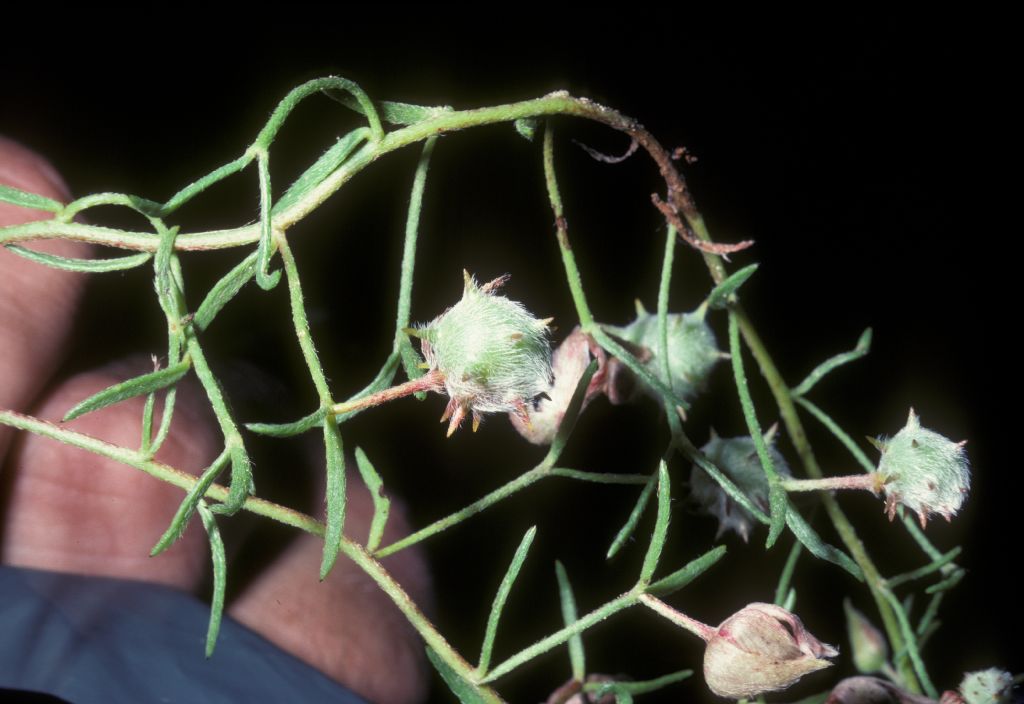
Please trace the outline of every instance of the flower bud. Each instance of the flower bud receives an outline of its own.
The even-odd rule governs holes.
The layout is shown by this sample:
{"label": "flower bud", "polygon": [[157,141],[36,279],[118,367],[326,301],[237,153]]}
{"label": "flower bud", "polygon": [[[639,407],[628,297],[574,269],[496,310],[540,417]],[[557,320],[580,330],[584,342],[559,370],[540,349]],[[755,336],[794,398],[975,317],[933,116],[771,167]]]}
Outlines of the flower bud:
{"label": "flower bud", "polygon": [[703,664],[705,681],[716,695],[738,699],[787,688],[809,673],[826,668],[833,664],[822,658],[835,657],[838,653],[836,649],[819,641],[807,632],[799,618],[785,609],[771,604],[753,603],[725,620],[708,641]]}
{"label": "flower bud", "polygon": [[888,655],[888,647],[885,637],[869,620],[846,599],[844,603],[844,610],[846,614],[847,627],[854,665],[859,672],[869,674],[881,671],[886,666]]}
{"label": "flower bud", "polygon": [[623,328],[614,328],[615,334],[627,342],[648,352],[641,361],[656,378],[670,386],[679,397],[685,400],[691,399],[703,390],[710,372],[716,362],[724,356],[718,349],[714,333],[705,321],[703,308],[691,313],[669,314],[667,318],[667,346],[670,378],[666,378],[664,364],[657,354],[660,348],[658,318],[644,311],[638,302],[638,316],[633,322]]}
{"label": "flower bud", "polygon": [[413,334],[421,338],[421,348],[430,372],[440,372],[449,401],[441,422],[450,420],[448,435],[453,433],[468,414],[472,413],[474,431],[479,424],[483,412],[513,412],[525,417],[527,403],[550,387],[551,381],[551,355],[547,335],[547,321],[537,319],[521,304],[494,293],[507,279],[506,275],[481,286],[465,271],[465,285],[462,299],[427,325],[419,327]]}
{"label": "flower bud", "polygon": [[[767,480],[751,437],[719,438],[712,430],[712,439],[700,449],[755,505],[767,512],[769,508],[769,489]],[[718,518],[719,526],[716,538],[728,530],[734,530],[746,543],[755,523],[753,516],[726,494],[719,484],[698,466],[694,465],[691,472],[690,481],[691,496],[703,512]],[[791,472],[785,460],[772,443],[774,432],[770,430],[765,437],[776,472],[783,477],[791,477]]]}
{"label": "flower bud", "polygon": [[578,384],[591,360],[597,358],[599,366],[588,385],[580,412],[588,405],[593,398],[604,391],[607,357],[604,351],[585,333],[577,326],[553,353],[551,363],[553,381],[535,403],[527,406],[527,414],[510,413],[509,418],[516,430],[531,443],[542,445],[551,444],[560,425]]}
{"label": "flower bud", "polygon": [[967,673],[962,680],[960,687],[960,693],[963,697],[966,704],[1003,704],[1009,701],[1013,683],[1013,676],[1009,673],[995,668],[991,668],[986,670]]}
{"label": "flower bud", "polygon": [[906,425],[892,438],[879,440],[877,446],[883,451],[877,471],[885,482],[886,508],[890,520],[894,519],[897,504],[901,504],[918,514],[922,528],[926,525],[928,517],[933,513],[938,513],[948,521],[959,510],[969,490],[970,480],[970,469],[963,442],[956,443],[937,433],[921,427],[917,416],[911,408]]}

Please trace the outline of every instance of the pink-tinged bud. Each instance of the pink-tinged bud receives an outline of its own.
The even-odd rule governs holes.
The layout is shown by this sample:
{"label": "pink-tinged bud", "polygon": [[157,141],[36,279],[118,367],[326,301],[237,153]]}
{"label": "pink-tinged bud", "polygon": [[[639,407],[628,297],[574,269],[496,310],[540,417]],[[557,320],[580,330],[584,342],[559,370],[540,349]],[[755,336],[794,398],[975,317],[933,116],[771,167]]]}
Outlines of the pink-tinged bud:
{"label": "pink-tinged bud", "polygon": [[838,655],[838,651],[831,646],[820,642],[807,631],[798,617],[781,607],[764,603],[752,603],[723,622],[708,641],[704,659],[704,677],[709,688],[717,695],[737,699],[755,696],[762,693],[784,689],[795,683],[804,675],[829,667],[832,663],[824,659]]}
{"label": "pink-tinged bud", "polygon": [[880,672],[887,665],[888,651],[887,642],[883,634],[859,611],[846,599],[843,604],[846,615],[848,633],[854,664],[858,671],[864,674],[869,674]]}
{"label": "pink-tinged bud", "polygon": [[[833,688],[825,704],[935,704],[934,700],[907,692],[890,682],[878,678],[865,676],[846,678]],[[940,699],[940,704],[963,704],[963,702],[948,702]]]}
{"label": "pink-tinged bud", "polygon": [[604,351],[596,344],[591,336],[585,333],[577,326],[553,353],[551,361],[552,383],[533,403],[526,404],[527,413],[510,413],[509,418],[512,424],[521,435],[532,443],[540,445],[551,444],[560,425],[578,384],[591,360],[597,358],[599,366],[589,383],[580,412],[588,405],[593,398],[604,391],[607,368],[607,357]]}

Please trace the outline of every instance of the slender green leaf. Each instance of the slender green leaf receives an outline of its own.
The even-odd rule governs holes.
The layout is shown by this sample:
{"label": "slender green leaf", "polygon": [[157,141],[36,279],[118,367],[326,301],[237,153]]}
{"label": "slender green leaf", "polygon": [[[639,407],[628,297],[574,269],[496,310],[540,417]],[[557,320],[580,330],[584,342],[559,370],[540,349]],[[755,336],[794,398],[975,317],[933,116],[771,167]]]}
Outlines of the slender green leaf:
{"label": "slender green leaf", "polygon": [[532,526],[524,535],[500,584],[496,595],[494,599],[487,623],[479,663],[477,669],[478,676],[483,676],[489,668],[496,633],[501,614],[510,592],[526,558],[536,533],[536,526]]}
{"label": "slender green leaf", "polygon": [[514,121],[514,126],[517,133],[528,141],[533,141],[538,125],[538,120],[535,118],[521,118]]}
{"label": "slender green leaf", "polygon": [[[411,125],[452,111],[451,106],[426,106],[390,101],[379,101],[380,114],[384,121],[396,125]],[[324,93],[346,107],[360,114],[366,114],[364,107],[351,95],[337,91],[329,90]]]}
{"label": "slender green leaf", "polygon": [[741,506],[756,520],[767,525],[769,520],[768,516],[750,500],[748,496],[737,487],[735,483],[701,452],[695,448],[690,440],[680,431],[676,431],[680,441],[680,449],[685,456],[696,464],[720,485],[727,495]]}
{"label": "slender green leaf", "polygon": [[875,472],[875,466],[847,433],[829,416],[817,406],[805,398],[801,397],[795,397],[795,401],[809,412],[831,432],[847,449],[850,453],[867,472]]}
{"label": "slender green leaf", "polygon": [[606,688],[613,688],[606,691],[619,691],[628,693],[632,695],[638,695],[653,692],[675,683],[685,680],[693,675],[693,670],[685,669],[656,678],[642,681],[626,681],[609,683],[603,682],[586,683],[583,688],[586,692],[594,694],[598,699]]}
{"label": "slender green leaf", "polygon": [[147,395],[144,406],[142,420],[140,451],[141,454],[145,455],[149,452],[153,439],[153,418],[155,410],[155,406],[156,396],[154,392]]}
{"label": "slender green leaf", "polygon": [[759,264],[752,264],[733,273],[714,288],[706,299],[705,304],[708,308],[723,309],[735,300],[736,291],[757,271]]}
{"label": "slender green leaf", "polygon": [[925,593],[930,594],[937,594],[948,590],[956,586],[966,574],[966,570],[960,569],[951,575],[943,580],[925,589]]}
{"label": "slender green leaf", "polygon": [[95,411],[127,399],[157,391],[176,383],[191,369],[191,363],[187,360],[173,366],[146,374],[112,385],[77,404],[65,414],[63,420],[67,422],[87,413]]}
{"label": "slender green leaf", "polygon": [[928,575],[940,569],[954,560],[961,553],[962,549],[960,546],[954,548],[938,559],[933,561],[923,567],[892,577],[887,580],[890,588],[894,588],[905,583]]}
{"label": "slender green leaf", "polygon": [[726,554],[727,546],[721,545],[708,551],[688,564],[647,587],[646,592],[654,596],[663,597],[671,594],[683,588],[711,567]]}
{"label": "slender green leaf", "polygon": [[798,512],[792,509],[787,512],[786,519],[787,524],[794,535],[814,556],[832,563],[844,569],[860,581],[864,581],[863,573],[860,568],[848,555],[836,548],[824,542],[820,537]]}
{"label": "slender green leaf", "polygon": [[426,652],[429,660],[450,690],[459,700],[460,704],[488,704],[488,700],[482,695],[477,687],[463,678],[437,654],[435,650],[427,645]]}
{"label": "slender green leaf", "polygon": [[643,583],[648,583],[656,570],[667,536],[667,532],[670,519],[671,487],[666,463],[663,459],[659,465],[658,474],[659,478],[657,494],[658,500],[655,524],[650,543],[642,565],[639,581]]}
{"label": "slender green leaf", "polygon": [[[564,623],[567,627],[578,620],[578,615],[575,598],[565,569],[561,561],[555,561],[556,577],[558,582],[561,610]],[[586,676],[585,656],[581,634],[577,633],[568,639],[568,648],[573,678],[577,681],[583,682]]]}
{"label": "slender green leaf", "polygon": [[301,434],[321,425],[326,415],[326,411],[322,408],[296,421],[281,424],[267,423],[248,423],[244,426],[252,432],[262,435],[281,438],[290,437]]}
{"label": "slender green leaf", "polygon": [[938,699],[938,692],[935,688],[927,672],[923,661],[921,657],[917,639],[905,610],[893,593],[887,589],[883,589],[882,594],[891,606],[898,622],[900,630],[904,640],[904,644],[916,675],[928,697]]}
{"label": "slender green leaf", "polygon": [[867,328],[862,334],[853,350],[836,355],[817,366],[791,393],[795,396],[802,396],[809,392],[823,377],[838,367],[861,358],[869,353],[872,336],[872,328]]}
{"label": "slender green leaf", "polygon": [[740,344],[738,322],[734,313],[730,312],[729,319],[729,331],[731,358],[735,379],[745,419],[753,442],[767,479],[769,490],[770,522],[766,548],[771,548],[781,534],[786,522],[786,515],[789,507],[787,493],[782,487],[756,415],[745,372]]}
{"label": "slender green leaf", "polygon": [[115,258],[90,260],[64,257],[32,250],[15,245],[10,244],[5,247],[13,253],[38,263],[58,269],[88,273],[98,273],[127,270],[144,264],[152,257],[152,253],[147,252]]}
{"label": "slender green leaf", "polygon": [[63,209],[64,205],[58,201],[47,197],[25,191],[6,185],[0,184],[0,202],[5,202],[17,206],[42,210],[57,213]]}
{"label": "slender green leaf", "polygon": [[187,493],[176,512],[169,526],[150,552],[151,557],[158,555],[172,545],[184,532],[192,515],[210,487],[219,475],[227,466],[230,459],[230,451],[226,448],[219,456],[202,474],[198,480]]}
{"label": "slender green leaf", "polygon": [[802,550],[802,543],[795,541],[788,556],[776,588],[774,603],[781,606],[786,599],[794,571],[799,557]]}
{"label": "slender green leaf", "polygon": [[273,205],[272,214],[276,214],[288,209],[319,184],[345,162],[358,146],[369,138],[370,132],[367,127],[360,127],[350,132],[341,138],[321,155],[288,189]]}
{"label": "slender green leaf", "polygon": [[[230,449],[231,470],[229,492],[223,503],[215,505],[211,508],[212,512],[232,516],[239,511],[247,498],[254,493],[254,484],[252,474],[252,464],[245,447],[240,444]],[[232,435],[237,438],[237,430],[229,423],[233,423],[223,410],[217,410],[218,419],[226,435]],[[223,400],[219,400],[218,404],[223,409]]]}
{"label": "slender green leaf", "polygon": [[676,396],[674,392],[659,379],[630,352],[618,342],[602,328],[597,327],[590,331],[594,339],[608,352],[617,358],[641,380],[661,396],[663,403],[669,404],[673,407],[679,406],[685,409],[689,408],[690,404],[680,397]]}
{"label": "slender green leaf", "polygon": [[788,611],[793,611],[796,603],[797,593],[795,588],[790,588],[784,600],[779,605]]}
{"label": "slender green leaf", "polygon": [[[657,358],[661,363],[661,374],[666,381],[669,389],[674,391],[672,383],[671,362],[669,354],[668,337],[668,314],[671,279],[676,241],[678,234],[676,228],[670,224],[667,228],[658,294],[657,305],[657,329],[658,337]],[[665,410],[667,417],[672,418],[676,415],[675,409],[670,406],[666,405]],[[638,316],[643,315],[643,307],[638,298],[636,302]]]}
{"label": "slender green leaf", "polygon": [[244,169],[252,160],[251,154],[247,153],[228,163],[218,168],[198,179],[175,194],[160,208],[160,214],[165,217],[194,197],[214,184]]}
{"label": "slender green leaf", "polygon": [[225,549],[213,513],[209,510],[204,502],[200,501],[198,509],[208,536],[213,566],[213,592],[211,601],[210,614],[206,642],[205,653],[207,658],[211,657],[214,651],[222,619],[226,587],[226,562]]}
{"label": "slender green leaf", "polygon": [[255,274],[256,270],[257,252],[252,252],[217,282],[211,289],[196,311],[193,320],[193,324],[199,331],[205,331],[219,312],[241,289]]}
{"label": "slender green leaf", "polygon": [[327,478],[326,495],[326,524],[323,557],[320,570],[320,579],[324,580],[333,567],[337,559],[342,541],[346,507],[345,463],[341,436],[337,426],[333,423],[323,423],[323,429],[326,457],[326,474]]}
{"label": "slender green leaf", "polygon": [[273,289],[279,283],[281,276],[280,271],[271,272],[269,268],[274,248],[272,236],[272,195],[269,170],[269,153],[263,150],[257,157],[260,197],[260,238],[257,251],[257,259],[255,277],[258,285],[263,289],[268,291]]}
{"label": "slender green leaf", "polygon": [[617,534],[606,554],[606,559],[610,559],[618,553],[626,542],[632,535],[657,485],[656,478],[658,474],[652,474],[647,484],[640,493],[636,502],[626,522]]}
{"label": "slender green leaf", "polygon": [[597,359],[591,361],[581,377],[566,409],[547,454],[544,459],[543,464],[551,467],[557,461],[565,447],[571,433],[574,428],[583,404],[589,384],[598,367]]}
{"label": "slender green leaf", "polygon": [[372,554],[380,544],[390,511],[390,501],[384,493],[384,487],[382,479],[362,449],[358,447],[354,450],[358,469],[363,480],[370,492],[374,506],[374,512],[365,549]]}

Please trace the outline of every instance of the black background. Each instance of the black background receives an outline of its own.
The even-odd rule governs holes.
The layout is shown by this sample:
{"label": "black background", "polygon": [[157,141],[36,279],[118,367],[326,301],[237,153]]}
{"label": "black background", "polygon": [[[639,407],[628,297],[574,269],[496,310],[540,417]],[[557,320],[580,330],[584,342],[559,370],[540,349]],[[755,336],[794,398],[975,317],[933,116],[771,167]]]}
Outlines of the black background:
{"label": "black background", "polygon": [[[33,32],[4,51],[0,131],[50,156],[78,195],[109,189],[159,199],[243,151],[281,96],[306,79],[337,73],[357,81],[373,98],[470,107],[533,97],[562,88],[634,115],[668,147],[684,146],[699,159],[683,171],[717,240],[757,240],[732,266],[761,262],[742,299],[787,379],[795,383],[823,358],[851,347],[865,326],[875,329],[872,355],[823,382],[812,397],[856,437],[896,433],[912,404],[926,426],[968,443],[975,478],[970,498],[952,526],[931,524],[927,532],[942,549],[962,543],[968,576],[942,607],[943,628],[925,650],[937,687],[953,687],[965,670],[996,665],[1019,671],[1017,587],[1019,458],[1016,403],[1014,262],[1006,220],[992,224],[1002,135],[992,94],[999,84],[997,41],[959,18],[922,25],[850,21],[797,31],[780,22],[738,29],[648,15],[431,33],[422,22],[377,23],[321,21],[167,31],[83,32],[64,36]],[[602,554],[633,503],[634,490],[583,486],[550,479],[427,544],[439,591],[437,622],[456,647],[475,658],[493,592],[523,531],[536,524],[540,533],[499,631],[498,660],[559,626],[552,560],[564,561],[586,611],[628,587],[643,554],[642,541],[609,565]],[[412,319],[425,322],[458,299],[463,267],[485,279],[509,272],[508,294],[568,332],[574,319],[544,194],[539,150],[505,125],[445,136],[437,146],[426,193]],[[389,349],[403,224],[417,151],[408,148],[369,168],[293,232],[317,343],[338,399],[369,381]],[[648,195],[659,188],[656,171],[642,154],[614,167],[593,161],[569,141],[570,136],[612,154],[626,149],[624,137],[571,119],[557,120],[557,156],[570,230],[592,306],[600,320],[620,325],[631,318],[635,296],[654,307],[664,232]],[[409,400],[358,418],[346,431],[346,442],[363,446],[420,526],[454,510],[533,465],[543,453],[518,439],[503,418],[444,441],[439,397],[419,403]],[[232,385],[236,411],[243,420],[286,421],[309,412],[316,402],[291,333],[283,287],[267,295],[250,286],[209,331],[208,354]],[[645,613],[622,614],[586,635],[590,670],[645,678],[689,666],[699,673],[662,697],[666,701],[712,701],[699,676],[701,644]],[[81,369],[129,352],[162,352],[160,316],[145,271],[97,276],[69,365]],[[648,472],[667,440],[655,409],[594,404],[582,421],[562,463],[589,470]],[[714,624],[750,601],[769,601],[790,539],[764,554],[759,532],[749,547],[730,537],[728,557],[670,603]],[[327,99],[312,98],[290,118],[271,154],[276,192],[356,121]],[[847,650],[841,618],[843,595],[873,614],[865,591],[835,568],[805,560],[797,574],[797,611],[814,634]],[[923,563],[904,530],[885,521],[879,503],[865,494],[840,497],[886,574]],[[254,220],[258,205],[255,171],[248,170],[181,211],[185,228],[227,227]],[[259,443],[256,480],[260,493],[315,505],[313,479],[295,467],[303,446]],[[687,432],[699,443],[712,425],[724,436],[746,433],[725,366],[693,410]],[[509,701],[539,701],[569,676],[561,649],[501,685]],[[665,570],[707,550],[715,528],[676,502]],[[710,286],[701,259],[680,245],[672,293],[673,310],[694,308]],[[241,253],[202,254],[185,260],[191,304]],[[258,544],[237,542],[235,590],[288,536],[271,528]],[[806,419],[826,473],[857,471],[842,449]],[[830,675],[815,675],[778,701],[821,690],[832,675],[854,674],[845,654]],[[756,391],[763,423],[775,420],[764,388]],[[681,485],[690,470],[676,460],[672,477]],[[136,223],[98,210],[93,221]],[[711,321],[724,345],[724,318]]]}

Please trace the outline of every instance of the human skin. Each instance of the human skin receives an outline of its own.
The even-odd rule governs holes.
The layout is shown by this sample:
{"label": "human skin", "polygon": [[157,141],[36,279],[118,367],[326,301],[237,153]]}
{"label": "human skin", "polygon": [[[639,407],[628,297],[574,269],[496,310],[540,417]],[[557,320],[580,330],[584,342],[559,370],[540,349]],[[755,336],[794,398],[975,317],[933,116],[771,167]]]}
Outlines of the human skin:
{"label": "human skin", "polygon": [[[194,592],[203,581],[210,563],[205,538],[195,520],[178,543],[154,559],[147,556],[182,500],[182,492],[128,467],[69,446],[0,426],[0,481],[4,503],[0,507],[0,557],[5,564],[55,571],[143,580]],[[412,704],[425,700],[428,682],[422,647],[415,633],[385,595],[350,561],[342,556],[326,581],[317,580],[322,543],[303,533],[228,605],[228,613],[275,644],[372,701],[382,704]],[[147,359],[126,359],[71,376],[60,374],[61,361],[67,354],[74,317],[84,295],[87,275],[39,266],[0,248],[0,407],[57,422],[73,404],[115,382],[146,371]],[[156,459],[185,471],[198,473],[216,457],[221,442],[199,384],[187,381],[181,385],[170,434]],[[45,159],[17,143],[0,137],[0,183],[66,202],[70,194],[59,174]],[[138,445],[143,399],[132,399],[68,422],[63,426],[123,446]],[[431,602],[430,580],[422,554],[411,548],[386,559],[383,563],[419,604]],[[368,490],[351,478],[345,533],[361,540],[366,538],[373,509]],[[33,248],[70,257],[89,257],[87,244],[56,240],[31,244]],[[44,218],[46,214],[0,203],[0,226]],[[392,540],[409,531],[403,509],[394,505],[387,532]]]}

